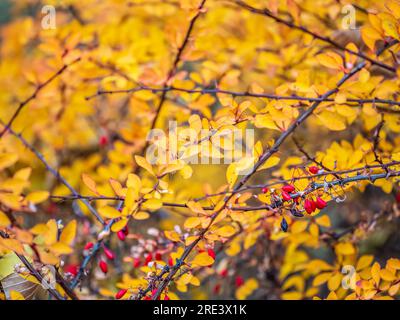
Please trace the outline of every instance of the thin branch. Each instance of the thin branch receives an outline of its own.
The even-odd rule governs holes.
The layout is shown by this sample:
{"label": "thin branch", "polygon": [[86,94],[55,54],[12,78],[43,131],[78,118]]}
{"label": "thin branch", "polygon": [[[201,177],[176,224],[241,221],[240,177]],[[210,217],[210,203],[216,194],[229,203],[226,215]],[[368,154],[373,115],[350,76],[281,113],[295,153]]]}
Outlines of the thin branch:
{"label": "thin branch", "polygon": [[[8,131],[13,135],[19,140],[20,140],[25,147],[35,154],[38,159],[43,163],[46,168],[55,178],[61,182],[70,190],[73,195],[80,195],[65,178],[47,162],[43,155],[36,149],[23,137],[21,133],[17,133],[9,127]],[[82,199],[82,201],[89,210],[96,218],[100,223],[104,225],[104,220],[86,199]],[[0,123],[4,123],[1,121],[0,119]]]}
{"label": "thin branch", "polygon": [[[248,181],[267,160],[278,151],[280,147],[283,143],[308,117],[312,115],[315,109],[319,106],[320,102],[315,102],[312,106],[300,115],[292,125],[277,139],[271,149],[265,151],[251,171],[238,182],[233,189],[233,192],[224,198],[224,205],[212,215],[208,226],[203,229],[195,240],[190,245],[186,247],[178,262],[173,266],[166,277],[161,282],[153,299],[154,300],[158,299],[161,294],[168,285],[185,260],[192,251],[207,232],[215,220],[224,209],[234,194],[238,192]],[[338,91],[341,86],[350,78],[361,70],[366,66],[366,62],[364,61],[353,68],[349,73],[344,75],[341,80],[337,83],[335,88],[328,91],[321,96],[325,99]],[[380,50],[377,53],[378,57],[384,50],[399,42],[395,41],[386,45]]]}
{"label": "thin branch", "polygon": [[25,100],[20,103],[17,109],[12,116],[8,122],[0,133],[0,138],[4,137],[3,136],[12,125],[15,120],[24,107],[31,101],[36,98],[40,91],[48,85],[54,80],[58,77],[66,70],[71,66],[81,60],[80,56],[69,64],[65,65],[61,68],[54,74],[48,79],[44,82],[38,85],[35,91]]}
{"label": "thin branch", "polygon": [[[165,86],[161,88],[140,85],[140,86],[128,89],[112,90],[100,90],[95,94],[86,97],[86,101],[102,95],[123,94],[134,93],[142,91],[161,92],[163,93],[173,91],[196,94],[226,94],[235,97],[246,97],[265,98],[273,100],[304,101],[309,102],[335,102],[336,99],[319,97],[315,98],[309,97],[305,97],[294,95],[287,96],[263,93],[253,93],[248,91],[242,92],[233,91],[214,88],[203,88],[189,89],[172,86]],[[372,98],[368,99],[361,99],[349,98],[346,102],[356,104],[361,106],[369,103],[374,104],[378,103],[386,105],[393,105],[400,106],[400,101],[398,101],[387,99]]]}
{"label": "thin branch", "polygon": [[253,7],[246,3],[240,0],[231,0],[240,7],[249,11],[256,14],[266,16],[272,19],[278,23],[285,25],[292,29],[298,30],[311,36],[316,39],[320,40],[331,45],[340,50],[357,56],[370,63],[378,66],[394,73],[396,72],[396,68],[393,67],[373,59],[364,54],[360,52],[354,51],[343,46],[328,37],[322,36],[310,30],[305,27],[297,25],[290,21],[285,20],[273,14],[270,10],[266,9],[260,9]]}

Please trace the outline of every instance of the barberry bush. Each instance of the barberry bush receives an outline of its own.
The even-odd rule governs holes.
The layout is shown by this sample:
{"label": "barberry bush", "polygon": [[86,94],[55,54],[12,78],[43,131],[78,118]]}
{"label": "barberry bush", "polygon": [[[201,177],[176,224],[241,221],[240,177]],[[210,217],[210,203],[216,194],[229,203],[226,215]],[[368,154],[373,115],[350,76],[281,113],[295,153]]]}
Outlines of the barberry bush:
{"label": "barberry bush", "polygon": [[21,0],[2,3],[0,42],[0,299],[208,299],[396,299],[400,294],[399,224],[400,212],[400,100],[399,95],[400,1],[296,0],[114,0],[58,1]]}

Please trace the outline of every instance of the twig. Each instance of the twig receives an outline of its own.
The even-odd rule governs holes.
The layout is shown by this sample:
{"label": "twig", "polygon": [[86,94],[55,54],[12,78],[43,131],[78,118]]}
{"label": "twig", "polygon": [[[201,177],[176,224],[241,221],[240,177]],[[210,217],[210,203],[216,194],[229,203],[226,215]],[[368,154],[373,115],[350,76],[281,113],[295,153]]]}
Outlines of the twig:
{"label": "twig", "polygon": [[65,65],[61,68],[54,74],[51,77],[41,84],[39,84],[34,92],[25,100],[20,103],[17,109],[12,116],[8,122],[0,133],[0,138],[2,138],[5,133],[10,129],[13,123],[19,114],[22,110],[28,103],[34,99],[35,99],[39,92],[54,80],[58,77],[66,70],[71,66],[82,59],[79,57],[67,65]]}

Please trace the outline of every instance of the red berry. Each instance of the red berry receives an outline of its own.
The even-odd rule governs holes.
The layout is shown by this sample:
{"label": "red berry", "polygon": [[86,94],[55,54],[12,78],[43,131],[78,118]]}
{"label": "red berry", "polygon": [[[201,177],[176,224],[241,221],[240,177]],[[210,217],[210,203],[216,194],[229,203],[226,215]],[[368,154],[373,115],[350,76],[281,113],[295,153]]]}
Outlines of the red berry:
{"label": "red berry", "polygon": [[289,184],[284,186],[283,185],[282,190],[288,193],[291,193],[295,191],[295,187],[293,185],[289,185]]}
{"label": "red berry", "polygon": [[289,193],[285,191],[283,191],[281,192],[282,198],[284,201],[288,201],[291,200],[291,197]]}
{"label": "red berry", "polygon": [[226,277],[228,274],[228,270],[227,269],[223,269],[220,273],[220,274],[222,277]]}
{"label": "red berry", "polygon": [[169,296],[167,295],[165,295],[164,298],[164,300],[170,300]]}
{"label": "red berry", "polygon": [[209,250],[207,251],[209,256],[215,260],[216,255],[214,250],[210,248],[211,249],[207,249]]}
{"label": "red berry", "polygon": [[172,258],[171,256],[168,260],[168,264],[171,268],[174,264],[174,263]]}
{"label": "red berry", "polygon": [[122,230],[126,236],[129,234],[129,230],[127,226],[125,226]]}
{"label": "red berry", "polygon": [[319,197],[316,200],[316,206],[318,209],[322,209],[326,207],[327,205],[327,204],[324,200]]}
{"label": "red berry", "polygon": [[115,255],[111,250],[104,246],[103,249],[106,256],[109,260],[114,260],[115,256]]}
{"label": "red berry", "polygon": [[241,276],[237,276],[235,279],[235,286],[238,287],[242,286],[244,284],[244,280]]}
{"label": "red berry", "polygon": [[104,146],[108,144],[108,137],[106,135],[102,135],[101,137],[100,135],[99,142],[100,146]]}
{"label": "red berry", "polygon": [[120,299],[126,294],[127,290],[128,289],[121,289],[115,296],[116,299]]}
{"label": "red berry", "polygon": [[221,285],[220,284],[216,284],[213,289],[214,294],[219,294],[220,293]]}
{"label": "red berry", "polygon": [[99,262],[99,266],[103,273],[106,274],[108,271],[108,266],[106,262],[102,260]]}
{"label": "red berry", "polygon": [[319,172],[319,168],[316,166],[310,166],[308,169],[308,171],[312,174],[317,174]]}
{"label": "red berry", "polygon": [[153,257],[151,253],[148,253],[145,257],[145,265],[146,265],[150,262],[152,261]]}
{"label": "red berry", "polygon": [[72,264],[65,266],[64,271],[67,273],[69,273],[75,277],[78,273],[78,269],[79,269],[78,265]]}
{"label": "red berry", "polygon": [[161,253],[157,252],[155,255],[155,260],[159,261],[162,260],[162,256]]}
{"label": "red berry", "polygon": [[136,268],[140,266],[140,259],[138,258],[134,258],[133,261],[133,267]]}
{"label": "red berry", "polygon": [[313,212],[313,207],[312,202],[308,199],[307,198],[304,202],[304,208],[307,213],[310,214]]}
{"label": "red berry", "polygon": [[267,187],[263,187],[265,188],[262,188],[262,193],[264,193],[264,194],[268,192],[269,189]]}
{"label": "red berry", "polygon": [[313,200],[309,200],[311,201],[312,211],[314,212],[315,211],[317,207],[316,206],[316,202]]}
{"label": "red berry", "polygon": [[[152,290],[151,296],[152,294],[152,298],[154,298],[155,297],[158,290],[159,289],[155,288]],[[160,298],[157,298],[158,301]]]}
{"label": "red berry", "polygon": [[85,245],[84,250],[89,250],[93,248],[94,244],[91,242],[89,242]]}
{"label": "red berry", "polygon": [[151,297],[147,296],[146,296],[142,299],[145,300],[151,300]]}
{"label": "red berry", "polygon": [[123,230],[119,230],[121,231],[118,231],[117,235],[119,239],[119,240],[124,241],[126,239],[126,235]]}

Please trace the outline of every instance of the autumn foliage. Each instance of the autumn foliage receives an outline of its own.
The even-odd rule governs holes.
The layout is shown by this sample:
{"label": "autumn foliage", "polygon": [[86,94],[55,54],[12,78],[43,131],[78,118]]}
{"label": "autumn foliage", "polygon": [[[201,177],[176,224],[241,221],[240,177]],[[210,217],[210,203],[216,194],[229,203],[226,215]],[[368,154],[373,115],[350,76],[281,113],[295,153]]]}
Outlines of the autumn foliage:
{"label": "autumn foliage", "polygon": [[[222,299],[397,299],[400,294],[400,251],[399,244],[400,208],[400,99],[399,94],[400,0],[373,1],[299,0],[119,0],[51,1],[25,0],[9,2],[9,15],[0,24],[0,299]],[[239,146],[224,139],[229,132],[241,132]],[[44,5],[54,6],[56,17],[41,10]],[[42,20],[54,18],[55,26],[47,29]],[[343,21],[354,19],[355,27],[345,28]]]}

